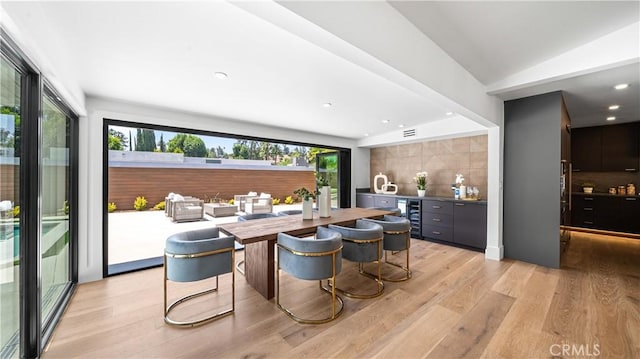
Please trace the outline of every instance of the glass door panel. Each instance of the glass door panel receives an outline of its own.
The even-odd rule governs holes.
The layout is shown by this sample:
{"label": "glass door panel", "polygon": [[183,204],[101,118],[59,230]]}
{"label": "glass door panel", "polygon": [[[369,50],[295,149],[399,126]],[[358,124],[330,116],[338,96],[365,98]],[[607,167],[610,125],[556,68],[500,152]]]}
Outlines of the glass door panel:
{"label": "glass door panel", "polygon": [[19,300],[20,296],[19,285],[20,259],[19,255],[20,219],[19,215],[20,211],[20,111],[22,74],[10,63],[1,57],[0,68],[0,358],[10,358],[19,356],[19,337],[20,319]]}
{"label": "glass door panel", "polygon": [[339,208],[338,197],[339,199],[339,192],[338,157],[338,152],[330,152],[318,153],[316,156],[316,175],[328,179],[328,182],[331,187],[331,204],[332,208]]}
{"label": "glass door panel", "polygon": [[41,224],[41,261],[42,275],[41,279],[42,321],[46,323],[53,308],[64,292],[65,287],[70,281],[70,223],[69,219],[70,171],[70,118],[50,98],[45,96],[43,103],[42,136],[41,153],[42,157],[41,166]]}

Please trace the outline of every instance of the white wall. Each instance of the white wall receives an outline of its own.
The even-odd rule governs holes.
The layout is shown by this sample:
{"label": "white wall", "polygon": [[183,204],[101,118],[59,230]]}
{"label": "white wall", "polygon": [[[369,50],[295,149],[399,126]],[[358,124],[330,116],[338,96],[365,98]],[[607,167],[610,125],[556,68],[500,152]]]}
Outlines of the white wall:
{"label": "white wall", "polygon": [[252,124],[235,120],[181,112],[174,110],[157,108],[105,99],[87,98],[87,117],[81,118],[80,129],[80,208],[79,281],[84,282],[102,279],[102,159],[103,153],[102,142],[103,118],[142,123],[211,131],[233,134],[348,148],[352,149],[352,203],[355,203],[355,187],[369,184],[369,150],[358,148],[356,141],[344,138],[303,132]]}

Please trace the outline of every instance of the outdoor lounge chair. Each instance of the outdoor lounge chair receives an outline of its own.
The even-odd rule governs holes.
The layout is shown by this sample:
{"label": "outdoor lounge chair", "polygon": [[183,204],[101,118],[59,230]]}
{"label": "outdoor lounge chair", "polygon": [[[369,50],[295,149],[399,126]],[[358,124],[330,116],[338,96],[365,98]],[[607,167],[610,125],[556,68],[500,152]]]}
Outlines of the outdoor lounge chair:
{"label": "outdoor lounge chair", "polygon": [[255,192],[249,192],[248,194],[244,195],[234,195],[234,202],[238,207],[239,211],[245,212],[245,204],[247,200],[253,198],[258,197],[258,194]]}
{"label": "outdoor lounge chair", "polygon": [[184,199],[180,196],[176,199],[177,196],[174,196],[174,200],[171,201],[172,205],[171,213],[171,217],[174,222],[178,222],[195,221],[200,220],[204,218],[204,201],[199,199],[194,198]]}
{"label": "outdoor lounge chair", "polygon": [[250,198],[246,200],[245,207],[245,212],[249,214],[267,213],[271,213],[273,210],[273,204],[272,199],[270,194],[261,193],[259,197]]}

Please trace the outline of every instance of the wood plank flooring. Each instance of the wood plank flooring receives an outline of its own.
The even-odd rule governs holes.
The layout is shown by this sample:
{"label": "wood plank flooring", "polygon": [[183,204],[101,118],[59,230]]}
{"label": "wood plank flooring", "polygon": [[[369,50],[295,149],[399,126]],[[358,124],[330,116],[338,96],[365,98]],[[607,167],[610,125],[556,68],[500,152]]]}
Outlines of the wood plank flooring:
{"label": "wood plank flooring", "polygon": [[[244,276],[236,275],[236,314],[198,328],[178,329],[165,325],[162,318],[162,269],[152,269],[80,285],[43,355],[44,358],[272,358],[293,357],[322,358],[328,357],[429,358],[514,358],[593,357],[596,352],[602,358],[640,358],[640,240],[574,232],[562,258],[562,269],[556,270],[511,260],[498,262],[484,260],[484,254],[412,239],[411,258],[413,278],[407,282],[385,283],[385,293],[378,298],[367,300],[344,299],[346,306],[341,317],[330,323],[315,326],[297,324],[247,285]],[[281,278],[282,302],[300,315],[321,316],[328,312],[328,296],[319,294],[317,282],[301,281],[283,274]],[[230,275],[220,278],[221,294],[200,300],[174,313],[181,319],[197,316],[212,308],[221,308],[230,301]],[[341,287],[371,286],[371,281],[356,274],[356,266],[345,261],[337,283]],[[195,283],[170,285],[172,297],[211,285],[211,280]]]}

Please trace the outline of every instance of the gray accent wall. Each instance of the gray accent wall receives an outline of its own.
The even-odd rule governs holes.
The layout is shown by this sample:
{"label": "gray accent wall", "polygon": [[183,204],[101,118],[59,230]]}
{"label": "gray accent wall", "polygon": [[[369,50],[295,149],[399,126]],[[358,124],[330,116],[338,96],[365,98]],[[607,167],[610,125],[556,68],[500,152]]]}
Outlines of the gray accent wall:
{"label": "gray accent wall", "polygon": [[560,261],[560,202],[562,95],[560,91],[547,94],[529,97],[505,102],[504,126],[505,130],[504,141],[504,200],[503,237],[505,257],[559,269]]}

